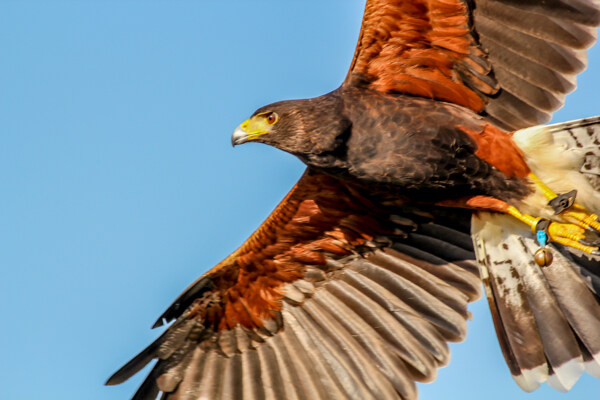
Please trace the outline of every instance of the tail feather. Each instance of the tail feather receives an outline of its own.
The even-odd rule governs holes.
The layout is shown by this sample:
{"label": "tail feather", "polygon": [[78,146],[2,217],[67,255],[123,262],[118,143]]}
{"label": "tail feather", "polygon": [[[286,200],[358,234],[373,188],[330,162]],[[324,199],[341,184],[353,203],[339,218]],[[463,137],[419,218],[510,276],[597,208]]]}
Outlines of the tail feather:
{"label": "tail feather", "polygon": [[580,172],[587,178],[591,185],[596,191],[600,191],[600,116],[596,117],[549,126],[552,132],[555,142],[567,148],[571,152],[579,154],[583,158],[583,162],[580,168]]}
{"label": "tail feather", "polygon": [[[598,377],[600,371],[600,258],[558,245],[550,244],[555,260],[550,266],[541,268],[532,260],[539,246],[528,227],[509,216],[479,212],[472,220],[472,234],[486,292],[503,352],[514,378],[524,390],[532,391],[545,381],[552,387],[561,391],[569,390],[584,371]],[[533,173],[557,193],[578,189],[577,202],[596,214],[600,213],[600,117],[522,130],[515,133],[515,141],[522,150]],[[537,201],[539,208],[546,207],[546,203]]]}
{"label": "tail feather", "polygon": [[[473,235],[484,284],[503,352],[515,380],[525,391],[531,391],[547,380],[549,385],[560,391],[569,390],[585,369],[592,371],[600,367],[600,345],[598,338],[600,303],[597,295],[589,289],[584,275],[579,274],[574,259],[560,253],[567,250],[552,246],[556,260],[549,267],[540,268],[533,260],[533,253],[539,247],[529,231],[509,216],[480,213],[473,221]],[[600,264],[600,258],[595,256],[594,261]]]}

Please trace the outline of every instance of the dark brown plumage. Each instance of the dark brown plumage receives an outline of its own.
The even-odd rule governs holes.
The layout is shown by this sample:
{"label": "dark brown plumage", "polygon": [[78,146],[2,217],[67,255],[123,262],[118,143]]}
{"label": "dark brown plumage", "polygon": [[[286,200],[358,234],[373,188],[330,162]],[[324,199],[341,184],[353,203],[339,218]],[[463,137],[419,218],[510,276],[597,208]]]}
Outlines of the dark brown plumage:
{"label": "dark brown plumage", "polygon": [[[508,200],[522,198],[531,191],[522,179],[529,171],[518,150],[507,134],[499,130],[492,132],[494,144],[485,143],[488,124],[482,117],[463,107],[431,100],[398,94],[384,94],[360,85],[346,84],[337,90],[323,96],[312,99],[280,102],[260,108],[253,115],[275,112],[280,117],[268,134],[259,136],[256,141],[274,146],[297,156],[309,166],[325,173],[379,190],[419,201],[433,203],[444,200],[481,195]],[[508,152],[496,156],[493,152],[499,150],[498,140],[506,143]],[[510,169],[502,170],[502,163],[510,156]]]}
{"label": "dark brown plumage", "polygon": [[[545,201],[531,173],[543,173],[548,161],[536,153],[541,145],[558,156],[562,148],[586,154],[585,165],[599,164],[600,120],[582,121],[541,130],[509,132],[547,121],[574,86],[574,76],[585,68],[585,49],[595,41],[595,26],[600,24],[600,6],[587,0],[518,1],[506,0],[368,0],[356,52],[346,79],[339,89],[318,98],[279,102],[260,108],[234,132],[231,143],[263,142],[295,155],[309,166],[303,177],[257,231],[237,250],[191,285],[161,316],[154,327],[173,322],[160,337],[110,378],[106,384],[120,384],[154,359],[159,359],[133,399],[154,399],[162,391],[162,399],[416,399],[415,381],[433,381],[437,368],[449,362],[448,341],[461,341],[466,335],[467,303],[480,296],[480,282],[484,284],[502,350],[516,382],[527,391],[546,381],[559,390],[568,390],[584,370],[600,376],[600,342],[595,334],[600,328],[600,257],[551,243],[555,261],[541,270],[532,259],[538,245],[528,227],[505,213],[513,206],[544,211]],[[574,164],[552,170],[549,176],[562,189],[561,179],[575,174],[582,203],[596,213],[600,197],[591,172]]]}

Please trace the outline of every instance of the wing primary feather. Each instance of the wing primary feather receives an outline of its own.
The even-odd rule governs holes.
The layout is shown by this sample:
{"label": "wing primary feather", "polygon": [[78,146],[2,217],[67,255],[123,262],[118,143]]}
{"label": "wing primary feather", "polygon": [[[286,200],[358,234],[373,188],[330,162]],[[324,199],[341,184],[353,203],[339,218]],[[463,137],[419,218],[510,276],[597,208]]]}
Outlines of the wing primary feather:
{"label": "wing primary feather", "polygon": [[[377,399],[393,399],[397,398],[396,391],[383,370],[390,365],[377,364],[378,368],[375,367],[372,352],[371,354],[359,343],[360,338],[354,336],[353,332],[349,332],[346,327],[338,324],[334,315],[328,312],[328,305],[323,306],[323,301],[318,301],[319,298],[326,295],[325,291],[319,291],[311,300],[307,302],[303,308],[318,325],[323,332],[332,338],[337,348],[346,350],[339,356],[340,360],[344,357],[348,372],[352,371],[356,375],[357,383],[364,387],[365,392]],[[356,397],[359,393],[357,392],[352,396]],[[357,333],[360,335],[365,333]]]}
{"label": "wing primary feather", "polygon": [[500,0],[499,2],[506,4],[532,12],[559,18],[565,21],[570,21],[594,27],[600,25],[600,10],[595,4],[594,0],[546,0],[542,2],[534,0]]}
{"label": "wing primary feather", "polygon": [[529,11],[518,5],[515,6],[498,1],[479,1],[474,12],[476,16],[480,13],[512,30],[515,30],[528,35],[533,36],[541,40],[550,41],[557,44],[576,49],[584,49],[590,47],[595,41],[594,29],[571,21],[565,21],[564,15],[550,16]]}
{"label": "wing primary feather", "polygon": [[300,379],[297,372],[295,363],[288,353],[282,341],[282,335],[276,335],[268,341],[275,356],[280,373],[283,388],[285,389],[285,399],[295,400],[310,399],[304,392],[304,384]]}
{"label": "wing primary feather", "polygon": [[116,385],[124,382],[134,375],[138,372],[156,357],[156,351],[160,345],[158,338],[157,340],[148,346],[126,364],[117,371],[106,381],[105,385]]}
{"label": "wing primary feather", "polygon": [[[286,334],[292,347],[297,352],[299,357],[306,357],[308,361],[308,371],[312,374],[316,374],[317,379],[313,382],[320,382],[320,390],[322,390],[327,394],[322,398],[326,399],[330,398],[334,399],[348,397],[344,390],[348,385],[344,377],[341,381],[337,374],[343,372],[338,368],[336,363],[332,364],[329,360],[329,352],[323,348],[312,333],[311,329],[302,323],[303,319],[298,320],[295,315],[295,310],[291,307],[284,306],[283,314],[287,324]],[[302,349],[299,353],[296,349]],[[312,375],[314,380],[315,375]]]}
{"label": "wing primary feather", "polygon": [[[327,364],[326,369],[335,374],[337,382],[341,385],[345,397],[356,398],[374,399],[376,398],[365,384],[358,369],[369,366],[368,358],[359,350],[355,344],[353,347],[343,347],[345,351],[340,351],[339,344],[341,338],[337,336],[339,332],[334,330],[333,334],[327,329],[329,324],[325,321],[315,321],[312,314],[308,312],[307,308],[314,312],[314,307],[311,307],[312,299],[305,303],[303,309],[297,308],[290,308],[289,312],[293,315],[297,322],[304,327],[306,331],[311,337],[313,345],[322,355]],[[352,364],[351,356],[361,358],[358,365]],[[373,380],[378,376],[376,371],[369,371],[373,373]],[[362,376],[367,376],[363,372]],[[324,329],[321,324],[325,325]]]}
{"label": "wing primary feather", "polygon": [[242,361],[242,357],[239,353],[234,355],[227,360],[224,367],[221,391],[221,400],[239,400],[243,399],[243,380]]}
{"label": "wing primary feather", "polygon": [[459,341],[463,339],[466,332],[466,324],[463,317],[458,313],[424,290],[416,285],[384,269],[375,267],[371,264],[362,260],[358,260],[352,265],[353,269],[365,276],[373,280],[407,302],[408,305],[437,327],[443,335],[446,340]]}
{"label": "wing primary feather", "polygon": [[[111,376],[107,381],[105,385],[114,385],[122,383],[138,372],[153,359],[160,356],[164,358],[170,354],[165,354],[165,344],[173,351],[177,348],[174,346],[169,346],[175,336],[185,335],[193,325],[189,321],[181,320],[176,322],[173,326],[166,330],[148,346]],[[177,341],[182,342],[181,339]]]}
{"label": "wing primary feather", "polygon": [[[414,379],[422,378],[425,380],[429,377],[428,372],[435,375],[435,371],[426,371],[424,376],[415,369],[409,369],[400,357],[389,348],[389,344],[381,335],[384,328],[377,324],[378,329],[370,325],[363,315],[356,312],[352,307],[339,297],[325,291],[319,292],[319,297],[315,299],[326,317],[332,320],[337,320],[340,324],[349,341],[351,340],[360,346],[375,367],[378,373],[377,377],[391,384],[402,399],[416,399],[417,394]],[[397,398],[397,393],[378,393],[372,390],[376,398]],[[421,369],[426,369],[426,365],[420,364]],[[422,360],[414,360],[415,364]],[[377,322],[385,322],[381,320]]]}
{"label": "wing primary feather", "polygon": [[467,313],[466,306],[468,298],[467,296],[435,275],[424,271],[414,264],[393,256],[381,251],[376,251],[366,259],[372,265],[389,271],[411,282],[415,285],[426,291],[461,315],[466,318]]}
{"label": "wing primary feather", "polygon": [[531,60],[520,55],[515,52],[510,48],[504,48],[503,45],[492,40],[487,40],[485,44],[490,53],[489,57],[493,63],[494,69],[501,68],[538,87],[545,89],[554,93],[571,93],[576,87],[576,79],[574,75],[570,74],[562,74],[552,69],[547,65],[540,63],[539,60]]}
{"label": "wing primary feather", "polygon": [[510,71],[505,69],[498,65],[495,69],[496,76],[503,82],[503,89],[530,106],[538,109],[544,112],[552,113],[561,107],[564,103],[565,97],[565,93],[553,93],[537,86],[519,77]]}
{"label": "wing primary feather", "polygon": [[162,326],[165,322],[168,323],[177,318],[181,315],[183,311],[187,309],[192,303],[195,300],[200,296],[200,294],[208,288],[212,287],[212,281],[210,277],[206,275],[199,278],[180,294],[172,304],[161,315],[151,328],[156,328]]}
{"label": "wing primary feather", "polygon": [[312,361],[308,351],[303,348],[295,333],[292,329],[288,329],[280,335],[281,339],[281,351],[286,353],[288,358],[293,364],[304,392],[304,396],[307,400],[318,399],[327,400],[329,396],[322,381],[327,379],[327,374],[321,374],[318,367],[318,363]]}
{"label": "wing primary feather", "polygon": [[[342,281],[337,281],[329,284],[324,292],[320,294],[322,307],[328,307],[333,315],[337,316],[343,326],[358,340],[368,337],[372,337],[390,347],[394,354],[401,358],[411,371],[405,370],[401,365],[403,375],[422,381],[428,381],[436,374],[434,357],[425,350],[417,340],[391,315],[377,303],[354,287]],[[389,371],[389,378],[394,382],[394,371]],[[368,351],[373,352],[368,343],[363,345]],[[400,388],[404,388],[407,382],[399,382]],[[377,356],[372,356],[373,360],[377,360]]]}
{"label": "wing primary feather", "polygon": [[418,232],[425,235],[435,238],[454,245],[463,249],[469,252],[468,259],[472,259],[473,257],[472,253],[474,249],[470,235],[451,228],[447,226],[439,225],[435,223],[428,223],[420,226]]}
{"label": "wing primary feather", "polygon": [[274,400],[287,398],[288,393],[286,393],[280,372],[281,365],[278,362],[272,348],[269,344],[265,344],[258,347],[256,351],[261,365],[262,384],[265,391],[265,398]]}
{"label": "wing primary feather", "polygon": [[189,400],[197,398],[196,394],[198,393],[199,387],[199,382],[201,381],[207,356],[206,352],[198,346],[196,346],[193,351],[193,355],[186,369],[182,380],[175,391],[170,398],[170,400]]}
{"label": "wing primary feather", "polygon": [[440,365],[446,365],[449,360],[449,348],[442,336],[433,325],[423,318],[411,308],[403,302],[395,295],[375,282],[353,271],[349,270],[343,275],[342,280],[355,288],[374,301],[387,311],[395,319],[400,323],[402,327],[397,329],[398,340],[405,336],[411,336],[428,352],[435,358]]}
{"label": "wing primary feather", "polygon": [[[430,271],[433,270],[439,270],[438,266],[447,264],[454,270],[466,278],[463,278],[466,284],[472,277],[479,278],[477,263],[474,262],[474,256],[471,252],[466,259],[460,260],[455,260],[455,263],[450,263],[442,258],[426,250],[420,248],[420,244],[414,241],[410,245],[406,242],[395,242],[390,248],[399,253],[399,257],[403,258],[410,257],[411,261],[417,263],[420,267]],[[478,289],[479,281],[476,285],[472,285],[475,290],[469,290],[465,292],[475,292],[480,294],[480,289]],[[391,250],[385,250],[389,252]]]}
{"label": "wing primary feather", "polygon": [[[206,355],[201,377],[199,377],[194,395],[190,396],[189,400],[203,399],[221,399],[220,391],[222,387],[223,377],[226,366],[226,362],[230,361],[215,351],[209,351]],[[181,400],[187,400],[184,396]]]}
{"label": "wing primary feather", "polygon": [[[410,263],[432,275],[437,277],[442,280],[447,284],[457,289],[469,298],[469,302],[478,299],[481,295],[480,279],[478,274],[473,273],[477,267],[473,260],[456,261],[455,263],[446,262],[442,264],[442,260],[431,254],[404,244],[395,244],[393,248],[384,250],[384,252],[398,259]],[[444,268],[439,267],[444,264]]]}
{"label": "wing primary feather", "polygon": [[439,257],[445,261],[443,262],[450,262],[460,260],[465,260],[472,259],[473,257],[472,249],[464,249],[445,240],[441,240],[437,238],[415,232],[408,237],[405,243],[416,246],[423,251],[430,253]]}
{"label": "wing primary feather", "polygon": [[131,400],[155,400],[159,392],[156,382],[157,374],[154,368],[148,375],[138,389],[134,395]]}
{"label": "wing primary feather", "polygon": [[196,343],[190,341],[175,352],[172,356],[165,360],[160,360],[156,367],[160,372],[160,376],[157,377],[156,383],[159,389],[164,392],[174,392],[183,378],[186,370],[192,359]]}
{"label": "wing primary feather", "polygon": [[297,306],[301,304],[305,300],[305,296],[303,292],[299,290],[297,286],[293,283],[287,283],[282,288],[283,296],[283,300],[290,304],[290,305]]}
{"label": "wing primary feather", "polygon": [[501,91],[497,97],[497,101],[490,103],[486,108],[487,113],[497,119],[503,121],[503,126],[507,126],[509,130],[515,130],[525,126],[533,126],[543,124],[547,122],[551,119],[551,114],[546,112],[541,111],[528,105],[528,104],[517,98],[507,91]]}
{"label": "wing primary feather", "polygon": [[242,377],[243,399],[246,400],[260,400],[266,398],[266,394],[262,384],[263,380],[262,376],[263,372],[261,368],[261,363],[257,351],[253,349],[242,352],[241,356],[242,360]]}

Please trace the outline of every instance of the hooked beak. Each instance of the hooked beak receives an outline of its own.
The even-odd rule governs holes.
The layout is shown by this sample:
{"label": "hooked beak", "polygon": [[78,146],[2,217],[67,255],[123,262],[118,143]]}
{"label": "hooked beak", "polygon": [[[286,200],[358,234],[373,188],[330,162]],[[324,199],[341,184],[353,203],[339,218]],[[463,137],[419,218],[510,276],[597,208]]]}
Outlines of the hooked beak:
{"label": "hooked beak", "polygon": [[248,134],[244,129],[243,124],[242,124],[236,128],[233,133],[231,138],[231,142],[232,146],[236,146],[237,145],[242,144],[248,141]]}
{"label": "hooked beak", "polygon": [[269,133],[271,126],[260,115],[257,117],[253,117],[245,121],[236,128],[233,133],[231,138],[232,146],[234,146],[248,142],[256,140],[258,137]]}

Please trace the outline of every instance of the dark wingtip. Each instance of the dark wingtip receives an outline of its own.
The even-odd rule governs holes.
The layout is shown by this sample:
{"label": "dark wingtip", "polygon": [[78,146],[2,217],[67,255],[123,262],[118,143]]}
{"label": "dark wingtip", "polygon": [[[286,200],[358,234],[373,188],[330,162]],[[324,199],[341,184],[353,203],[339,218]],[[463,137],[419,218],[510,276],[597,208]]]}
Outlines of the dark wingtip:
{"label": "dark wingtip", "polygon": [[119,374],[120,370],[116,372],[110,377],[108,379],[104,384],[106,386],[112,386],[117,385],[124,382],[124,380],[119,379]]}
{"label": "dark wingtip", "polygon": [[108,379],[105,384],[107,386],[117,385],[123,383],[138,372],[156,357],[156,352],[160,345],[164,342],[167,333],[165,330],[157,339],[144,349],[112,375]]}
{"label": "dark wingtip", "polygon": [[128,364],[122,367],[117,371],[110,376],[104,384],[106,386],[112,386],[120,384],[126,381],[131,375],[124,373],[127,368],[125,367],[128,367],[129,363]]}
{"label": "dark wingtip", "polygon": [[191,305],[196,298],[200,296],[203,291],[212,287],[212,281],[209,276],[205,274],[199,278],[184,290],[178,297],[159,317],[152,327],[153,329],[162,326],[166,323],[169,323],[178,318],[187,307]]}
{"label": "dark wingtip", "polygon": [[154,329],[163,326],[165,322],[163,317],[162,316],[158,318],[156,322],[152,325],[152,329]]}

